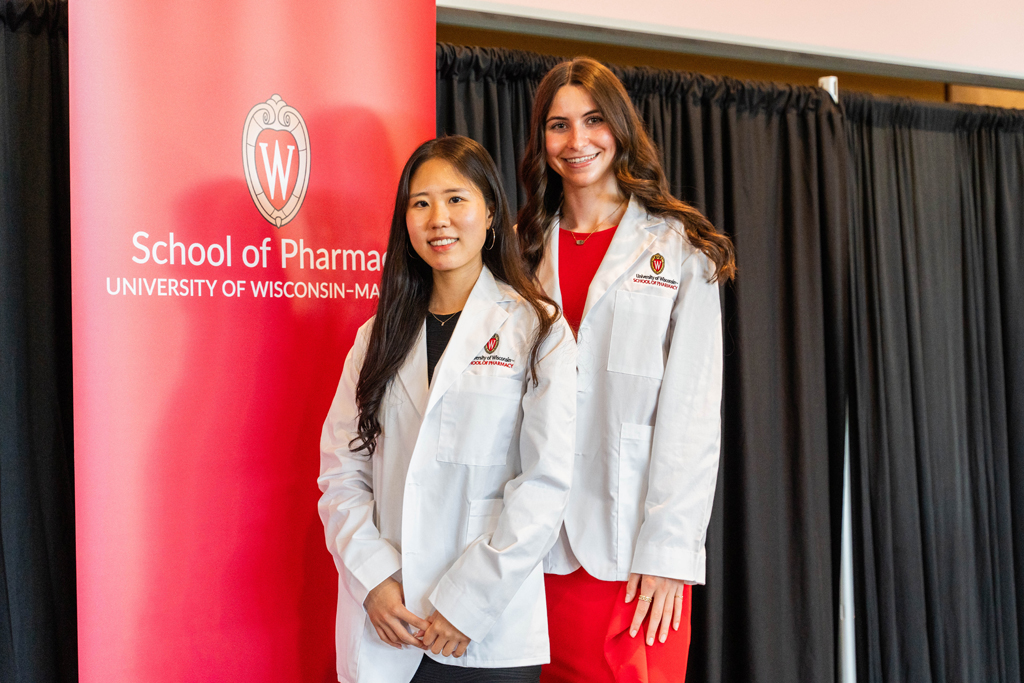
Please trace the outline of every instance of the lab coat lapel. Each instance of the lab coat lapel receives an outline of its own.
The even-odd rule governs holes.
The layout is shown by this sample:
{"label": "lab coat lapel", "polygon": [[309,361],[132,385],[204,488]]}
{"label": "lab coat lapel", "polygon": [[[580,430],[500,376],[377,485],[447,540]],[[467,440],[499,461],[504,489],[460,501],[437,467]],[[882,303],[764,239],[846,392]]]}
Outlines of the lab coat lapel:
{"label": "lab coat lapel", "polygon": [[420,325],[419,335],[413,347],[412,351],[398,371],[398,375],[410,399],[411,404],[415,407],[421,418],[425,413],[428,394],[425,322]]}
{"label": "lab coat lapel", "polygon": [[627,210],[619,224],[615,234],[589,288],[582,318],[585,321],[587,315],[619,279],[628,275],[629,268],[655,240],[657,236],[648,229],[661,223],[663,219],[649,216],[635,196],[630,199]]}
{"label": "lab coat lapel", "polygon": [[435,370],[426,409],[428,413],[468,366],[475,356],[481,352],[487,342],[508,317],[508,313],[497,303],[506,300],[489,270],[485,265],[459,318],[451,339]]}
{"label": "lab coat lapel", "polygon": [[561,307],[562,299],[560,291],[560,283],[558,271],[559,257],[559,228],[557,220],[548,235],[545,247],[545,252],[537,271],[536,276],[543,290]]}

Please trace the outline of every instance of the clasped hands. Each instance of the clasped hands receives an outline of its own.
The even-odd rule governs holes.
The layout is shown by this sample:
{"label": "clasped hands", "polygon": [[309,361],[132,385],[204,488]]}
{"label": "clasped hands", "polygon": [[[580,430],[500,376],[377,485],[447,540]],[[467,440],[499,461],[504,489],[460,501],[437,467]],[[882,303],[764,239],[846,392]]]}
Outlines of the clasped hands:
{"label": "clasped hands", "polygon": [[[383,642],[400,649],[404,644],[445,656],[462,657],[471,640],[436,610],[424,620],[407,609],[404,603],[404,592],[401,584],[389,577],[368,593],[364,607],[378,635]],[[680,627],[683,607],[683,581],[661,577],[632,573],[627,583],[625,600],[628,604],[637,597],[637,590],[651,600],[638,600],[629,635],[634,638],[640,630],[645,617],[650,613],[646,639],[647,645],[653,645],[656,637],[662,643],[667,640],[670,624],[675,631]],[[416,629],[415,634],[408,631],[406,623]]]}
{"label": "clasped hands", "polygon": [[[364,602],[364,608],[380,639],[387,644],[400,649],[404,644],[445,656],[462,657],[471,639],[457,629],[436,610],[424,620],[407,609],[404,603],[404,592],[401,584],[389,577],[369,592]],[[415,634],[408,631],[406,623],[416,629]]]}

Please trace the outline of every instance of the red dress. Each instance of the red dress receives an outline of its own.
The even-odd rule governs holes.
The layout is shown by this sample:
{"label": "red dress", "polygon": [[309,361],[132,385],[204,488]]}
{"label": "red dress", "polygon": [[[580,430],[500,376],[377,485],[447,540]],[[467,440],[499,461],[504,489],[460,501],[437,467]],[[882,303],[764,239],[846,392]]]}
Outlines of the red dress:
{"label": "red dress", "polygon": [[[551,656],[551,663],[542,668],[541,683],[684,683],[690,638],[691,586],[685,586],[682,618],[678,632],[671,629],[665,643],[656,642],[651,646],[646,646],[647,619],[635,637],[630,637],[629,632],[638,599],[624,603],[626,581],[599,581],[582,568],[569,575],[545,575]],[[575,332],[579,328],[589,288],[615,232],[614,228],[590,235],[584,245],[576,245],[574,234],[562,229],[559,236],[559,277],[563,314]]]}
{"label": "red dress", "polygon": [[562,301],[562,310],[566,320],[577,333],[582,318],[589,287],[612,240],[617,228],[617,226],[581,238],[586,240],[583,245],[576,245],[576,234],[566,230],[559,230],[559,285]]}

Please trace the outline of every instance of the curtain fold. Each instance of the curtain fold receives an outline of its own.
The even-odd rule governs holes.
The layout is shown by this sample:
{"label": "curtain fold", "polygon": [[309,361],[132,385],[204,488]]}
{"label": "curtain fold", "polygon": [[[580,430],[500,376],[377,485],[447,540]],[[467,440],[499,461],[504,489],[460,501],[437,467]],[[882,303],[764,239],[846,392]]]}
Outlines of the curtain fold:
{"label": "curtain fold", "polygon": [[843,96],[850,150],[852,319],[854,376],[851,397],[851,467],[854,496],[855,582],[859,679],[867,681],[1020,681],[1023,591],[1022,565],[1024,430],[1024,112],[948,105],[934,105],[848,93]]}
{"label": "curtain fold", "polygon": [[[842,110],[821,90],[614,66],[659,147],[673,193],[701,209],[737,246],[739,277],[722,291],[727,351],[721,473],[708,540],[708,586],[696,589],[689,681],[835,681],[835,637],[844,408],[849,383],[859,678],[866,681],[1020,681],[1024,622],[1024,521],[1024,113],[984,108],[929,105],[844,92]],[[0,487],[0,681],[76,681],[67,94],[67,3],[23,0],[0,5]],[[437,50],[437,132],[462,133],[481,141],[495,157],[514,205],[522,198],[516,178],[536,85],[558,58],[504,50],[441,46]]]}
{"label": "curtain fold", "polygon": [[77,666],[72,435],[70,253],[68,131],[68,42],[66,2],[7,1],[0,8],[0,681],[16,683],[70,682],[77,680]]}
{"label": "curtain fold", "polygon": [[[835,600],[838,585],[839,517],[841,497],[848,305],[846,144],[840,111],[821,89],[753,83],[659,70],[610,66],[624,84],[660,150],[673,194],[699,208],[736,243],[739,274],[735,284],[723,288],[726,352],[722,463],[708,540],[708,586],[694,590],[694,635],[687,681],[835,681]],[[539,79],[560,59],[522,52],[437,45],[437,133],[462,133],[480,141],[497,160],[510,198],[518,195],[515,171],[527,138],[530,109]]]}
{"label": "curtain fold", "polygon": [[468,48],[439,43],[437,47],[436,84],[436,123],[439,136],[445,132],[461,134],[480,142],[495,160],[514,213],[526,198],[517,181],[517,167],[528,139],[530,113],[537,86],[543,77],[560,59],[527,52],[484,48]]}

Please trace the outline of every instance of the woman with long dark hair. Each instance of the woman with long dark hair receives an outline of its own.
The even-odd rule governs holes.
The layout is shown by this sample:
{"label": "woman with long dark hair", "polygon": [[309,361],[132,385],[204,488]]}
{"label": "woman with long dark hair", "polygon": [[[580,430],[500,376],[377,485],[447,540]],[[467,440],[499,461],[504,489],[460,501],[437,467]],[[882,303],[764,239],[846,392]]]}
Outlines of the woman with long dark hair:
{"label": "woman with long dark hair", "polygon": [[549,660],[541,561],[557,537],[572,475],[575,426],[575,343],[558,309],[527,274],[494,163],[479,143],[455,135],[423,143],[408,160],[399,183],[376,316],[359,329],[323,430],[321,443],[320,512],[340,576],[337,621],[338,677],[342,682],[448,681],[455,672],[459,681],[537,681],[541,664]]}
{"label": "woman with long dark hair", "polygon": [[535,98],[529,141],[519,172],[528,197],[519,214],[518,235],[529,269],[561,308],[578,337],[577,458],[572,490],[560,539],[546,562],[552,661],[541,676],[547,682],[684,681],[689,642],[690,585],[705,582],[705,538],[717,476],[721,427],[722,336],[718,284],[731,278],[735,270],[732,244],[698,210],[672,197],[656,151],[619,80],[604,65],[583,57],[554,66],[540,84]]}

